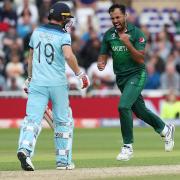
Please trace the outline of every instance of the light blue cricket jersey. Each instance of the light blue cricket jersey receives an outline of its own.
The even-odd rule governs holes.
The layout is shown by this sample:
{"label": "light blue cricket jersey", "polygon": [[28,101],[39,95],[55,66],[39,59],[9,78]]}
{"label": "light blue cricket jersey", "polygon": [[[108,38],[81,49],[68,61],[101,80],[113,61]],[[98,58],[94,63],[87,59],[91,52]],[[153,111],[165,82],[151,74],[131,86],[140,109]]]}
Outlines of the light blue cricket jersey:
{"label": "light blue cricket jersey", "polygon": [[63,54],[62,47],[64,45],[71,45],[71,39],[70,34],[66,32],[58,25],[51,24],[47,24],[39,27],[35,29],[31,37],[29,45],[33,50],[33,60],[32,75],[32,79],[31,84],[42,86],[56,86],[63,85],[67,84],[67,81],[65,73],[65,59]]}

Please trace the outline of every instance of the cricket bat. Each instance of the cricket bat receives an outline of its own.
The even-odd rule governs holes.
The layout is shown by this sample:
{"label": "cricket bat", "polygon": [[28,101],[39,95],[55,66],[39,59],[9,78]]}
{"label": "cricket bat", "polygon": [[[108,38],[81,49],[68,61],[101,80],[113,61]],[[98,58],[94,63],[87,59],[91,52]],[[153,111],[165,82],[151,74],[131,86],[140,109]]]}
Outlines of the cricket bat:
{"label": "cricket bat", "polygon": [[45,112],[44,111],[44,115],[43,119],[46,120],[46,121],[49,125],[51,129],[54,129],[53,122],[53,118],[51,109],[47,106]]}

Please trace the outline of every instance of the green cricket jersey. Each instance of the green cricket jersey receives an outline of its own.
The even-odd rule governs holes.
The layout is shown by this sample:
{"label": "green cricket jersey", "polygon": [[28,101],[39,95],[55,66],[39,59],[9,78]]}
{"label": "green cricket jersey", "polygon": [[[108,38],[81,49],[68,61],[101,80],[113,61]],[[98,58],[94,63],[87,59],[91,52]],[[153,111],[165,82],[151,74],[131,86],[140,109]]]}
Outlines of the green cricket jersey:
{"label": "green cricket jersey", "polygon": [[[137,73],[142,70],[145,69],[145,64],[140,64],[136,62],[133,59],[129,51],[122,41],[120,39],[116,31],[115,27],[113,27],[106,31],[106,32],[103,38],[103,39],[100,52],[101,55],[106,55],[111,54],[113,59],[113,66],[114,72],[116,75],[124,77],[132,74]],[[142,31],[131,23],[127,23],[127,29],[126,33],[129,35],[130,41],[134,47],[138,50],[144,50],[145,48],[146,42],[146,38]]]}

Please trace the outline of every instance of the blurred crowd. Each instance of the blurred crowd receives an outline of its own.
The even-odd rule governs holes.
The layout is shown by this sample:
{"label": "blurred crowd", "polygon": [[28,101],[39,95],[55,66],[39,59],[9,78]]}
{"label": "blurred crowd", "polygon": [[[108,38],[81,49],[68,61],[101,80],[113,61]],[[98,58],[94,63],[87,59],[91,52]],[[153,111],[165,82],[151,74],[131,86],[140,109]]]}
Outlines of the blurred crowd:
{"label": "blurred crowd", "polygon": [[[52,3],[57,2],[54,0],[5,0],[0,2],[0,41],[0,91],[8,91],[21,90],[23,86],[24,80],[27,76],[27,62],[30,36],[34,28],[41,24],[47,23],[48,11]],[[180,92],[180,13],[176,7],[173,9],[167,9],[145,8],[139,14],[131,7],[127,8],[128,21],[131,22],[140,28],[144,32],[147,37],[146,57],[145,62],[147,66],[148,78],[145,89],[173,89]],[[112,61],[111,56],[108,61],[108,64],[103,72],[99,72],[97,69],[96,63],[100,48],[102,36],[106,30],[112,26],[110,16],[109,18],[108,9],[115,1],[105,0],[69,0],[61,1],[68,4],[75,16],[73,25],[69,30],[72,37],[72,48],[83,71],[86,71],[90,78],[91,82],[91,87],[86,91],[97,90],[107,90],[117,88],[115,84],[115,77],[112,68]],[[78,89],[78,83],[71,70],[67,65],[66,72],[71,91]]]}

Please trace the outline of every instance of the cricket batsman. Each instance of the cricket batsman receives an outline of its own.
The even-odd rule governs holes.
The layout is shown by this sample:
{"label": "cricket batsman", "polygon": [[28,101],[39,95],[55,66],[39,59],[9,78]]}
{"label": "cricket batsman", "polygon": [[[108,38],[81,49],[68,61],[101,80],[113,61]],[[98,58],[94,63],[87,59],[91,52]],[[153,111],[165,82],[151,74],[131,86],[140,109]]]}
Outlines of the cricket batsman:
{"label": "cricket batsman", "polygon": [[146,38],[140,29],[130,23],[126,22],[126,8],[124,5],[114,4],[109,8],[109,13],[112,21],[113,27],[106,31],[104,35],[101,47],[100,53],[97,64],[99,70],[103,71],[106,65],[107,60],[110,53],[113,59],[113,69],[116,76],[116,81],[117,85],[121,92],[121,96],[118,108],[120,118],[121,126],[121,130],[123,141],[123,145],[120,152],[117,157],[117,160],[127,161],[133,157],[133,122],[132,111],[139,118],[154,128],[154,129],[160,136],[164,137],[165,143],[165,151],[172,151],[174,146],[174,136],[175,128],[172,124],[167,125],[156,115],[148,109],[145,105],[141,92],[143,90],[147,77],[147,73],[145,68],[144,57],[145,52]]}
{"label": "cricket batsman", "polygon": [[34,153],[35,145],[41,130],[41,123],[49,100],[52,100],[52,109],[54,132],[54,139],[56,155],[56,163],[57,169],[62,169],[69,170],[75,167],[72,161],[72,150],[73,128],[74,124],[71,109],[69,106],[68,91],[68,85],[65,73],[65,60],[75,74],[75,75],[79,80],[82,89],[89,87],[89,80],[87,75],[81,72],[75,56],[72,51],[70,34],[66,32],[66,27],[73,17],[71,14],[70,9],[65,3],[58,2],[53,4],[49,11],[49,23],[38,27],[33,31],[29,45],[30,47],[28,63],[28,79],[25,81],[28,89],[28,99],[26,109],[26,115],[20,129],[19,143],[18,145],[17,156],[21,164],[22,169],[28,171],[34,171],[34,167],[31,159]]}

